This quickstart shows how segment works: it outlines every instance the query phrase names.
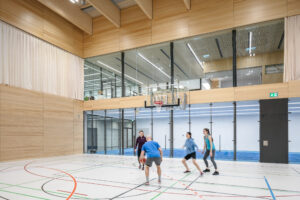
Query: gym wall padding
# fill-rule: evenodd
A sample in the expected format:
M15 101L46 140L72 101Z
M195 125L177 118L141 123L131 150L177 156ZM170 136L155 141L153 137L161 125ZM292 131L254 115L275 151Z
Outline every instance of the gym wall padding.
M21 159L65 155L74 154L83 152L83 102L78 100L41 93L19 88L4 85L0 85L0 161Z

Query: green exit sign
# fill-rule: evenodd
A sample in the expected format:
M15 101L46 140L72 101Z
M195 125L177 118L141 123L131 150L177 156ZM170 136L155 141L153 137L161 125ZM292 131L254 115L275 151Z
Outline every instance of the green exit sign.
M278 92L272 92L268 95L271 97L278 97Z

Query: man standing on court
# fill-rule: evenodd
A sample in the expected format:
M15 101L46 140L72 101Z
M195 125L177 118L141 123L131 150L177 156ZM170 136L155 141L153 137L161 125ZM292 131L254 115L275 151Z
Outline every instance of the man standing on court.
M141 160L145 161L144 160L145 153L147 154L146 167L145 171L146 179L146 185L149 185L149 167L151 167L153 162L155 162L157 169L158 179L158 183L161 183L161 170L160 165L162 161L163 155L163 154L162 150L160 146L157 142L153 141L152 140L151 136L148 136L147 138L147 142L143 145L141 155Z
M146 136L145 138L143 130L140 130L139 133L139 137L137 137L136 142L134 149L135 154L136 153L136 149L138 146L138 150L137 154L139 165L139 169L141 169L140 157L141 153L142 146L147 142L146 140ZM144 170L144 164L143 162L142 170Z

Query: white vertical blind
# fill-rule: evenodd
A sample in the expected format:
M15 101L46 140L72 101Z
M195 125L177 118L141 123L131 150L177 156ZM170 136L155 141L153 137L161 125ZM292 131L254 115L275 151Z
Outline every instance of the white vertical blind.
M284 44L285 42L284 53L284 81L287 82L293 80L300 80L300 15L296 15L298 16L293 16L285 18L285 39Z
M83 59L31 35L0 20L0 84L4 84L36 91L62 96L75 99L83 100L84 74L83 68L84 63Z

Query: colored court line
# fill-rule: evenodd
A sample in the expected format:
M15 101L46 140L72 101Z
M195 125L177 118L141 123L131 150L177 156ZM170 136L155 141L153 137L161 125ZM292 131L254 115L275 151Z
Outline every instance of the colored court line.
M187 174L185 176L174 183L172 184L164 190L159 193L150 199L152 200L156 199L158 197L168 190L169 189L175 185L181 180L182 180L188 176L192 174L191 173Z
M82 168L74 170L67 171L67 172L78 173L76 172L81 172L87 170L95 169L96 168L100 168L104 166L106 166L106 164L117 164L121 162L119 160L118 162L110 163L106 163L99 165L87 167ZM59 177L45 177L41 179L34 180L25 182L19 184L13 185L6 187L0 188L0 189L4 189L12 187L16 187L17 186L26 184L31 183L33 183L41 181L46 178L50 178L57 179L64 177L66 175L54 175ZM24 167L22 164L22 168Z
M71 193L66 199L67 200L69 200L75 192L77 187L77 183L75 178L70 174L61 170L57 169L44 167L39 167L42 168L43 168L57 171L63 173L67 175L71 178L72 178L74 185L73 189ZM31 162L27 163L24 167L24 170L29 173L34 175L39 176L45 177L45 176L37 174L32 172L27 169L29 165L30 164L33 162Z
M276 200L275 196L270 186L268 181L264 175L264 177L265 181L268 187L270 192L273 199L274 200Z
M22 193L15 192L3 190L1 188L0 191L12 194L16 194L16 195L29 197L37 199L48 200L52 200L50 199L49 199L41 197L30 195Z
M87 196L89 195L79 193L75 193L74 194L83 196ZM56 190L64 193L70 193L72 192L61 190Z
M199 176L195 179L190 183L188 183L190 184L186 186L184 190L188 189L191 185L197 181L201 176Z
M111 200L119 197L127 193L132 191L145 184L145 182L141 184L140 184L135 187L128 190L114 197L110 198ZM153 179L149 180L151 181L155 179L154 177Z
M40 189L31 187L17 185L5 183L0 182L0 185L4 185L17 187L19 188L32 190L37 191L41 191ZM54 194L66 195L67 194L59 192L51 191L47 191ZM74 197L82 198L81 196L74 195ZM85 199L90 199L88 198L83 198ZM0 189L0 190L4 190L2 189Z

